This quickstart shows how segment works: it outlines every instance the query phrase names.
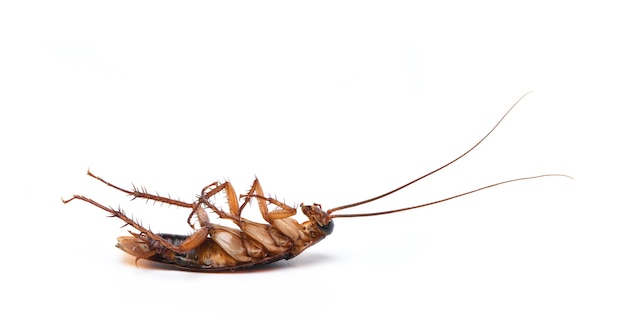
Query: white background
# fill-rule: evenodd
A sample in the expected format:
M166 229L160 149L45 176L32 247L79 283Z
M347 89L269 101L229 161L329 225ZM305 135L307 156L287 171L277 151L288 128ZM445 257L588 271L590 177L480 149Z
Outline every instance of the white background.
M609 1L423 2L271 1L205 2L111 1L96 5L83 2L24 2L0 5L0 112L2 232L2 331L60 330L218 332L386 330L392 332L623 332L626 328L626 248L623 203L625 80L624 11ZM374 211L428 202L501 180L544 173L567 173L576 179L548 178L511 184L424 209L376 218L337 219L334 234L296 258L247 273L206 274L164 270L134 260L114 247L122 223L84 202L61 203L61 198L81 193L105 204L122 207L156 231L188 233L185 210L134 201L86 176L87 169L121 186L139 185L189 201L209 182L228 179L243 193L257 175L267 192L290 204L317 202L329 208L371 197L400 185L453 159L476 142L523 93L533 90L483 145L455 165L381 202L354 211Z

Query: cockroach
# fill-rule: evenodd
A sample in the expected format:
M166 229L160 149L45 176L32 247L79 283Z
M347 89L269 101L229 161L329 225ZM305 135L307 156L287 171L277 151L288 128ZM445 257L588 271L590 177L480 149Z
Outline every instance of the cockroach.
M182 270L213 272L244 269L253 266L270 263L284 259L291 259L332 233L334 226L334 219L340 218L363 217L397 213L436 204L507 183L544 177L557 176L570 177L562 174L548 174L512 179L495 183L439 200L404 208L369 213L351 214L337 214L338 211L366 204L390 195L449 166L465 156L483 142L499 125L527 93L518 99L489 131L472 147L449 162L403 185L383 194L358 202L337 207L324 211L319 204L306 205L301 203L299 207L308 220L300 223L292 217L298 212L296 208L265 195L258 179L255 179L249 191L238 198L230 182L214 182L204 187L196 201L190 203L149 193L145 190L134 187L130 190L119 187L110 183L88 171L88 175L111 187L134 197L190 209L190 214L186 222L194 231L190 236L162 233L155 233L127 215L120 209L112 209L82 195L73 195L69 200L61 199L65 203L78 199L93 205L120 219L127 225L134 228L137 232L129 231L130 235L118 237L116 246L138 260L143 259L163 263ZM262 217L266 223L255 222L242 217L242 211L254 198ZM210 223L207 210L214 212L220 219L229 220L235 224L236 228ZM225 194L228 209L224 210L216 206L212 198L219 193ZM199 223L199 228L195 227L191 220L195 216ZM270 205L276 206L270 211Z

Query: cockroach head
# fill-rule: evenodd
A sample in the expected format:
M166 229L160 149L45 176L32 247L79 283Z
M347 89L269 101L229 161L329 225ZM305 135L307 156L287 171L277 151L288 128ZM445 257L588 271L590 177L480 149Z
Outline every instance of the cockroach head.
M315 222L322 232L326 235L328 235L332 233L334 227L334 223L329 214L321 209L321 205L318 204L308 205L301 204L300 206L302 213L308 217L311 222Z

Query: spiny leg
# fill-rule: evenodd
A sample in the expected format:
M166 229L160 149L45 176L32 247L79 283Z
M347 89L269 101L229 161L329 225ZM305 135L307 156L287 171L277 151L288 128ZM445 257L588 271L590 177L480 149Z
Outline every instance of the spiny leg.
M241 212L235 191L231 184L228 182L221 183L215 182L206 186L202 189L200 197L198 201L204 204L213 211L221 218L229 219L239 226L239 222L241 219L240 212ZM208 200L221 191L224 191L226 195L227 203L229 207L229 213L228 213L217 207Z
M273 219L278 219L292 216L297 213L296 209L272 198L265 198L259 181L256 178L248 193L240 196L244 201L241 206L237 206L238 202L235 190L229 182L218 184L217 182L210 184L203 189L200 196L199 201L215 212L220 218L232 220L237 226L242 227L241 222L251 222L242 217L241 213L252 197L257 198L261 213L265 221L271 224ZM225 191L230 213L228 213L218 208L208 200L221 191ZM268 202L275 205L279 208L269 212Z
M99 177L95 175L88 169L88 175L113 188L132 196L136 198L142 198L147 200L151 200L157 202L165 203L171 205L188 208L193 208L195 204L181 201L170 198L148 193L144 190L139 190L133 186L133 190L127 190L110 183Z
M272 198L265 197L263 190L258 179L255 179L251 188L247 194L239 196L245 199L242 205L241 204L240 210L249 203L251 198L256 198L258 203L259 209L265 221L272 223L272 220L290 217L297 213L296 209L284 203ZM269 211L268 202L278 207L274 211Z
M292 240L298 240L301 234L297 221L290 219L281 219L281 217L289 217L296 213L295 209L278 202L274 203L283 208L283 215L279 216L277 212L269 212L266 200L270 200L273 204L275 199L269 199L258 196L257 198L264 218L269 224L254 222L242 217L241 213L246 204L249 203L251 197L256 197L256 193L263 193L258 180L255 180L252 187L247 195L240 196L246 198L243 204L239 207L236 194L231 184L227 182L220 184L214 183L209 185L204 188L198 202L205 205L216 213L220 218L230 220L238 226L241 232L238 236L241 240L246 248L255 249L260 250L259 245L263 250L259 252L269 251L276 254L288 250L292 245ZM209 198L215 195L222 190L226 192L230 213L223 211L210 202ZM220 236L213 232L211 235L214 240Z
M161 196L148 193L144 190L139 190L133 186L133 190L127 190L110 183L102 178L93 174L89 169L87 174L105 184L118 190L134 197L135 198L141 198L154 201L168 204L181 207L189 208L193 208L195 204L192 204L167 197L163 197ZM191 222L192 218L196 211L192 211L187 219L187 222L190 227L195 230L195 228Z
M176 246L173 245L163 238L144 227L138 222L128 217L119 209L116 210L105 206L89 198L79 195L74 195L69 200L61 199L65 205L75 199L77 199L89 203L105 211L110 213L112 217L117 217L126 223L147 236L147 237L156 241L164 247L177 253L184 253L194 249L200 245L208 237L211 226L206 212L200 206L192 207L200 222L201 228L184 240L180 245Z

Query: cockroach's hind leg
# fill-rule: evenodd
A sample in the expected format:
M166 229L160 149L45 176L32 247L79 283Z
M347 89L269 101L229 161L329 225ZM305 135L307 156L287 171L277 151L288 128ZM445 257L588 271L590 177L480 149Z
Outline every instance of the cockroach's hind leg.
M151 200L157 202L165 203L171 205L188 208L193 208L193 204L178 200L173 199L169 197L164 197L157 194L153 194L149 193L144 189L137 189L134 185L132 190L128 190L117 186L92 173L89 169L87 175L105 184L106 185L125 193L134 197L135 198L142 198L147 200Z
M120 219L130 226L147 236L147 238L151 239L162 245L163 247L175 252L176 253L184 253L194 249L203 243L209 234L211 225L207 214L200 206L194 207L195 212L199 220L200 220L201 228L189 236L181 243L176 247L162 237L154 233L149 229L144 227L138 222L128 217L119 209L116 210L105 206L89 198L79 195L74 195L73 197L67 200L63 200L64 203L68 203L73 200L76 199L89 203L111 214L111 217L116 217Z
M76 199L86 202L103 210L111 214L111 217L116 217L120 219L130 226L141 232L146 234L152 237L153 236L160 238L159 236L153 233L148 229L142 226L139 222L132 219L124 214L121 209L114 209L110 207L105 206L89 198L79 195L74 195L69 200L63 200L64 203L68 203L73 200Z
M70 202L76 198L75 194L74 196L73 196L69 199L66 200L65 198L64 200L62 196L61 199L64 205L65 204L66 204Z

